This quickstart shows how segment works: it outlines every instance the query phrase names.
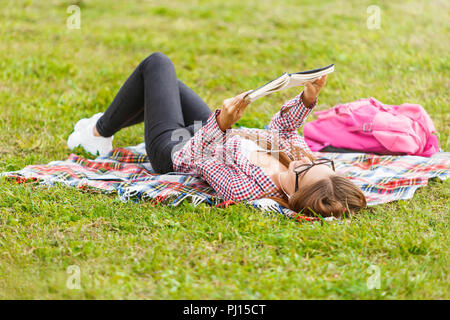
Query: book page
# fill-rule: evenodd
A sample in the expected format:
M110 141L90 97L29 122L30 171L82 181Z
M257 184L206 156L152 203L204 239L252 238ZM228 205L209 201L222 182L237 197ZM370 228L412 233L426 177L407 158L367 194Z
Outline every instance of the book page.
M289 75L285 72L284 74L277 78L254 90L248 94L247 95L250 99L250 101L253 101L261 97L266 95L283 89L285 85L287 85L289 79Z

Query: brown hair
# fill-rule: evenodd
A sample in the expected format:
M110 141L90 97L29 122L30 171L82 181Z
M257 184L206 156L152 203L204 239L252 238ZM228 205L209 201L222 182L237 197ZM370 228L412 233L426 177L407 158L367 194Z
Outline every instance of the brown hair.
M322 179L305 188L301 188L288 199L282 191L283 197L269 197L281 205L296 212L311 216L316 215L320 215L324 217L334 216L335 217L340 217L345 213L355 213L360 209L366 207L366 198L360 189L347 178L336 173L328 178ZM289 167L290 162L300 158L300 154L306 156L312 161L316 159L313 155L307 152L298 146L291 144L291 151L289 155L284 152L276 153L278 159L283 166ZM274 152L271 152L273 143L265 139L261 141L256 133L243 132L239 130L233 130L233 134L240 136L253 141L266 150L268 154L275 156ZM274 145L279 143L274 137Z

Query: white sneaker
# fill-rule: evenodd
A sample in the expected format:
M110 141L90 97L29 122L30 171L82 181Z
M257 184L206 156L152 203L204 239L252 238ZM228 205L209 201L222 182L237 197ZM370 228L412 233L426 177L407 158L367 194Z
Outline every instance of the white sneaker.
M74 127L74 131L69 137L67 141L68 146L70 150L71 150L78 146L82 146L86 151L94 155L98 154L101 156L105 156L113 149L112 144L113 137L101 137L94 136L93 129L96 124L98 120L104 113L98 113L89 118L85 118L80 120L76 123Z

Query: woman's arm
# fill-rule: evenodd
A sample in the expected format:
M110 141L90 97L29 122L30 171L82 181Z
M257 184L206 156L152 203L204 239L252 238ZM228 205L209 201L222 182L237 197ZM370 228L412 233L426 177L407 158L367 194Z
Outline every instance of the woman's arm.
M282 132L289 132L297 130L304 122L316 104L318 95L321 89L326 84L326 75L312 82L306 83L305 88L301 93L283 105L280 111L273 116L268 126L272 130L278 130Z
M281 133L286 132L293 132L297 130L304 122L313 109L314 105L309 108L305 106L302 99L303 91L292 99L287 102L282 106L280 111L275 114L272 118L268 126L268 130L276 130Z

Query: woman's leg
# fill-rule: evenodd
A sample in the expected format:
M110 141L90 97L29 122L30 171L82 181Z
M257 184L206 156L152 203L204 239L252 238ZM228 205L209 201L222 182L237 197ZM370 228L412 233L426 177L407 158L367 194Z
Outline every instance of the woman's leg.
M197 121L202 121L203 123L208 119L212 112L206 103L192 90L185 84L182 81L178 80L178 87L179 87L182 110L184 121L186 126L191 126Z
M160 53L154 53L141 63L142 69L142 75L144 80L145 136L145 141L147 154L155 171L161 173L165 173L173 171L173 166L171 156L172 149L178 142L171 139L173 131L185 127L182 111L177 77L173 63L168 57Z
M96 127L101 136L108 137L113 135L121 129L130 126L140 123L144 121L144 91L141 64L138 67L127 80L121 88L111 104L97 123ZM193 127L195 121L200 121L204 124L212 112L208 106L196 93L180 80L178 80L178 86L180 97L183 116L185 125L190 132Z
M97 123L97 130L103 136L110 136L126 126L145 121L145 139L147 153L155 170L162 173L172 171L171 151L175 145L179 144L179 141L172 141L172 134L174 130L187 126L188 131L193 135L193 121L198 120L204 122L212 112L205 103L190 89L183 83L176 78L175 68L169 58L161 53L154 53L144 60L127 80L120 90L111 105ZM187 123L183 117L186 116Z
M99 119L96 124L96 128L99 134L104 137L109 137L113 135L121 129L126 127L144 121L144 84L142 74L142 61L141 63L128 78L120 89L110 105L104 113Z

